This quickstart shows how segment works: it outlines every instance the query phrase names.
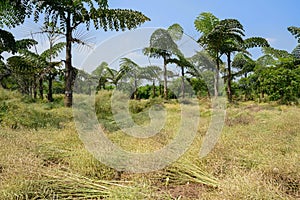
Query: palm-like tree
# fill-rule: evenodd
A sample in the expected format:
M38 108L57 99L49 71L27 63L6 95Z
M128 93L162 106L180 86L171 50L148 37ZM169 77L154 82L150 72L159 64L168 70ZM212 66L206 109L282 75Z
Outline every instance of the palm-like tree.
M159 84L161 82L161 78L162 70L160 67L154 65L150 65L143 68L142 69L143 78L149 81L152 81L152 91L153 95L151 96L155 97L156 95L156 85L155 81L158 80Z
M0 29L0 78L1 85L5 87L5 84L3 84L2 80L7 77L11 76L13 72L12 66L7 64L2 61L3 57L1 55L4 52L8 52L14 54L18 51L23 49L27 49L36 44L38 43L35 40L29 39L15 40L14 36L9 32L2 29ZM17 58L15 59L10 59L13 60L18 60ZM20 70L22 68L21 66ZM22 65L17 65L20 66Z
M185 96L185 68L186 68L192 71L193 70L195 70L193 64L187 60L181 52L177 53L177 58L174 58L168 59L168 63L173 63L180 67L181 71L181 87L182 97L184 100Z
M57 57L60 52L64 49L66 43L62 42L53 45L53 44L50 40L50 48L46 50L40 54L31 52L32 51L26 50L21 50L20 53L24 56L26 60L32 63L37 68L39 68L38 72L40 85L40 95L42 99L43 97L43 88L42 88L44 76L48 78L48 92L47 97L48 101L52 102L53 101L52 88L52 84L53 80L58 73L57 68L61 66L62 61L53 61L54 58Z
M224 53L227 58L227 74L226 78L227 86L227 94L229 102L233 101L232 100L232 94L231 83L232 79L231 68L231 56L233 52L240 51L246 51L246 49L261 46L269 46L268 42L264 38L255 37L243 40L244 32L243 26L238 20L234 19L229 19L219 20L214 16L210 13L204 13L196 19L195 24L197 30L203 33L203 34L198 41L214 58L217 64L217 71L215 89L217 89L218 82L219 64L220 58ZM217 95L218 91L215 91L215 95Z
M221 63L220 56L221 58L220 51L220 46L222 38L219 37L213 38L212 32L215 28L220 22L220 20L215 16L211 13L207 12L203 12L198 16L194 22L194 23L196 30L202 34L198 41L198 42L209 54L214 60L216 64L215 74L214 81L214 97L218 96L219 92L219 81L220 61Z
M133 90L132 97L135 99L137 99L137 97L138 81L143 78L144 78L143 70L142 69L137 63L132 60L128 58L122 58L120 62L121 69L122 68L126 69L126 71L127 73L123 75L133 80L134 84L133 86Z
M232 59L231 61L231 56L233 52L245 52L243 53L248 54L247 49L255 47L265 47L269 46L269 45L266 39L258 37L253 37L243 40L242 35L234 34L236 35L229 36L229 38L227 39L222 47L221 52L225 54L227 58L227 74L226 78L227 86L227 94L229 102L232 102L232 90L231 83L233 78L232 73L231 65Z
M4 58L1 55L4 52L8 52L13 54L17 53L18 50L23 49L27 49L38 43L35 40L31 39L27 39L15 40L13 34L5 30L1 29L0 28L0 60Z
M150 57L157 58L162 58L163 60L163 67L164 87L164 98L167 99L168 97L167 76L167 69L168 59L170 59L172 55L177 53L178 49L177 45L172 38L168 31L164 29L158 29L152 33L150 40L150 46L146 48L143 50L144 54Z
M291 34L295 36L295 37L298 41L298 45L295 48L291 53L296 59L300 59L300 29L299 27L291 26L292 27L288 27L288 31L292 33Z
M6 25L8 28L14 27L23 23L25 19L25 17L31 14L32 12L32 1L30 0L1 0L0 7L0 26Z
M215 75L212 79L211 75L216 73L214 73L216 66L216 64L213 59L207 51L203 50L198 52L196 54L189 58L188 59L191 64L192 62L193 68L188 68L188 70L186 73L190 74L192 76L197 78L198 79L202 79L205 83L208 97L210 98L211 97L211 93L213 92L215 88L213 88L210 86L214 83L210 81L213 80L215 84ZM186 79L189 81L190 81L190 79Z
M244 78L247 78L249 73L253 72L256 64L254 60L248 55L244 53L240 52L241 53L236 54L231 64L232 66L233 67L238 70L237 72L233 74L233 77L237 77L244 76Z
M105 76L108 81L112 83L115 87L116 89L118 86L118 84L121 79L128 73L129 69L129 67L125 66L121 66L119 70L117 70L113 69L108 66L105 69Z
M12 56L7 59L7 67L10 71L10 75L18 86L18 88L22 94L28 95L32 95L32 93L35 99L37 95L37 80L36 82L37 77L37 73L40 69L35 66L31 64L33 63L27 61L24 57L20 56Z
M104 62L103 62L93 71L92 72L92 78L96 79L98 82L97 90L99 90L104 89L105 91L106 84L108 81L107 77L106 68L108 68L108 63Z
M80 24L85 24L88 30L91 24L97 29L101 28L105 30L122 30L135 28L145 22L151 20L138 11L122 9L108 9L108 0L79 0L75 1L55 0L42 0L44 1L34 0L33 3L36 7L35 18L36 22L39 18L40 13L44 13L45 21L47 25L50 22L60 27L60 31L65 35L66 43L65 75L65 106L69 107L72 106L72 100L73 98L72 89L75 77L75 69L72 65L72 43L78 43L78 41L73 35L73 33Z

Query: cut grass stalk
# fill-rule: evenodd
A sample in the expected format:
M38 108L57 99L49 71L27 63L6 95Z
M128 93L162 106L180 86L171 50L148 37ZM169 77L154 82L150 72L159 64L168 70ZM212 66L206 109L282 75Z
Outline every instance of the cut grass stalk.
M105 180L93 180L89 178L72 173L62 171L58 171L54 174L53 172L44 174L50 180L46 180L51 187L56 196L60 198L65 198L70 199L75 198L79 199L94 198L106 198L111 196L112 187L130 188L130 186L123 185L120 183L127 184L130 182L103 181Z
M189 183L196 183L205 185L213 187L217 187L218 183L217 179L213 177L206 172L198 166L191 162L187 161L185 162L177 163L173 166L167 169L166 174L166 175L170 180L172 182L177 182L178 184Z

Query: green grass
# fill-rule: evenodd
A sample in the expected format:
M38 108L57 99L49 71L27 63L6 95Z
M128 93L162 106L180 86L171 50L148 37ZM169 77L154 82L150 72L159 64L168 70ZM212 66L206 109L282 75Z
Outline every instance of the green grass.
M284 106L247 102L228 106L226 120L222 135L216 146L208 156L202 159L198 157L202 140L208 128L211 114L211 107L210 102L201 99L200 106L201 119L196 137L190 148L179 160L162 170L145 174L119 173L96 160L85 148L79 138L72 120L72 109L62 107L61 97L54 103L27 101L22 100L19 94L0 90L0 199L150 199L217 199L300 199L300 166L299 162L300 148L300 108L296 106ZM160 100L138 101L130 101L130 112L135 122L141 125L149 123L148 111L154 104L161 103L167 112L166 124L159 134L147 139L138 139L127 135L114 124L108 101L111 94L105 91L96 97L100 103L96 106L97 115L99 120L105 128L107 137L124 149L131 152L150 152L160 149L170 142L176 136L179 124L180 110L179 104L175 102L164 102ZM190 109L194 109L195 104L189 103Z

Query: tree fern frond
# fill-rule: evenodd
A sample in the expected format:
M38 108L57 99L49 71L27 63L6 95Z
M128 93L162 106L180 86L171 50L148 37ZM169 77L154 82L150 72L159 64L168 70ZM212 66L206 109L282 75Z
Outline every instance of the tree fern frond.
M65 48L66 43L65 42L61 42L59 43L58 43L54 45L49 49L45 50L40 56L42 56L40 57L46 60L49 60L58 56L61 51Z
M300 43L300 27L290 26L289 28L288 26L288 31L291 32L292 35L295 36L296 39L298 39L298 43Z

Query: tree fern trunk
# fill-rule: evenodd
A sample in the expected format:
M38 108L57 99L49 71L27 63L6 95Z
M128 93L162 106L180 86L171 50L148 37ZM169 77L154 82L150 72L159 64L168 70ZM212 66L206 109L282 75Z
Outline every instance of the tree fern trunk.
M217 54L216 64L217 64L214 80L214 96L217 97L219 93L219 71L220 67L219 58Z
M53 78L51 73L50 73L48 81L48 93L47 97L48 95L48 100L49 102L53 102L53 91L52 93L53 89L53 83L52 85L53 81Z
M232 91L231 82L232 78L231 71L231 55L229 52L227 55L228 74L227 77L227 92L228 100L231 104L232 100Z
M65 98L64 103L66 107L71 107L72 105L73 94L72 89L73 75L74 71L72 65L72 56L71 52L72 44L72 34L71 21L70 14L69 12L66 21L66 52L65 71Z
M168 90L167 85L167 60L165 56L164 59L164 99L168 99L168 91L167 88Z
M43 78L40 78L39 81L39 95L42 100L43 100Z
M156 90L155 86L156 88L155 84L155 80L153 80L153 87L152 85L153 89L153 99L156 95Z
M182 89L181 93L182 91L182 97L184 100L185 96L185 89L184 74L184 67L181 67L181 71L182 75L181 73L182 82L181 91Z

